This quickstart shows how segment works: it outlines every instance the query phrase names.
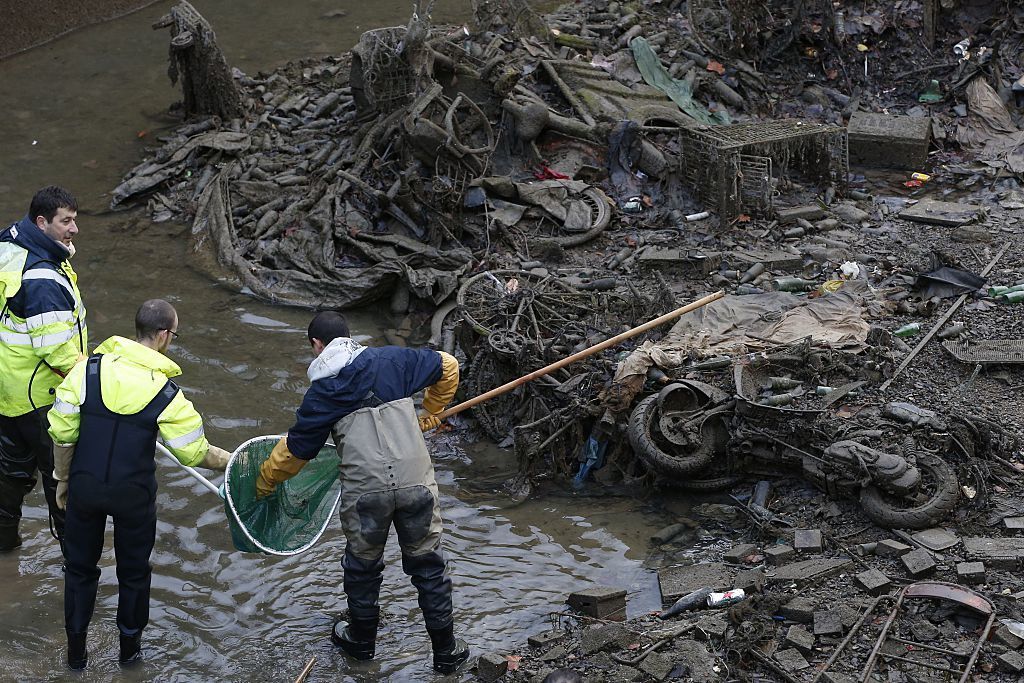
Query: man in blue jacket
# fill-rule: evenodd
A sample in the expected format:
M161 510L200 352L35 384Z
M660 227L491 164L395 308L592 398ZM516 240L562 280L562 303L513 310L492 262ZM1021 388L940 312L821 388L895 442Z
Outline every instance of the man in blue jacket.
M469 648L454 635L452 586L441 544L442 529L438 493L431 461L422 433L439 425L438 415L452 398L458 385L459 363L448 353L392 347L367 348L352 340L344 316L328 311L318 314L309 325L308 338L316 356L307 371L311 384L297 413L296 422L262 466L256 486L259 496L271 495L278 484L297 474L310 459L314 458L333 434L339 455L342 486L341 517L347 543L342 561L350 621L335 623L331 640L356 660L373 659L379 618L379 594L384 566L383 551L393 524L401 547L403 568L414 584L432 646L434 669L450 674L469 658ZM411 397L425 388L422 416L418 417Z
M77 201L67 190L51 185L33 195L28 215L0 233L0 552L20 547L19 525L24 497L36 484L36 472L42 480L54 535L62 540L65 514L56 504L57 484L53 477L53 445L47 433L46 413L54 402L55 389L79 359L87 355L86 313L69 258L74 254L73 238L77 235Z

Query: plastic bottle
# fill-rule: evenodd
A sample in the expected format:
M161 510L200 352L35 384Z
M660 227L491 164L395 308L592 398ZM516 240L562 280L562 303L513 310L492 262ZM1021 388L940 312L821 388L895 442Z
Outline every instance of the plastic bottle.
M916 335L921 329L921 323L915 322L903 326L896 330L893 334L899 337L910 337Z

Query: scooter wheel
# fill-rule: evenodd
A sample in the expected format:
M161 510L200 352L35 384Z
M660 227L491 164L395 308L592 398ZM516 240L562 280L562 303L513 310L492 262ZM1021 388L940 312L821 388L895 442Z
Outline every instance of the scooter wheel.
M916 495L902 498L885 492L874 486L868 486L861 490L860 503L866 515L879 526L886 528L923 529L937 525L956 508L959 498L959 483L955 472L944 460L932 455L918 455L917 466L921 470L922 480Z

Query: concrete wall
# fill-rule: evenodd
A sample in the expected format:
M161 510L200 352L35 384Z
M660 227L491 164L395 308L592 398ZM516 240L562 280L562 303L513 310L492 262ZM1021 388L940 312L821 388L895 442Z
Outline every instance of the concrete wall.
M77 28L119 17L153 3L158 0L0 0L0 60L54 39ZM167 7L171 7L173 3L166 2Z

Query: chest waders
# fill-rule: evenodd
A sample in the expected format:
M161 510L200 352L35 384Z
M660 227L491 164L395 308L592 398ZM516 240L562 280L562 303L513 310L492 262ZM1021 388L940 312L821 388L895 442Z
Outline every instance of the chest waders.
M98 562L102 552L107 516L113 517L115 554L119 593L116 623L120 633L120 662L128 665L141 659L141 633L148 622L151 575L150 557L155 540L156 526L155 494L157 488L154 451L158 432L158 418L179 391L170 379L151 401L135 414L124 415L109 410L103 400L100 372L102 355L94 355L87 361L85 382L86 394L80 409L81 420L79 438L71 464L66 522L65 626L68 639L68 666L73 669L85 668L87 661L86 634L94 609L100 572Z

